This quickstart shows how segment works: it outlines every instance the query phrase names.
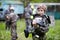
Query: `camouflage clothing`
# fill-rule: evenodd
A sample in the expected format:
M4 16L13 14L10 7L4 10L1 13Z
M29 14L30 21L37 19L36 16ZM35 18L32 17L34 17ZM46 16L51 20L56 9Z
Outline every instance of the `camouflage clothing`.
M11 33L12 40L16 40L17 38L17 34L16 30L17 28L16 23L18 16L16 14L12 13L11 12L9 16L10 20L8 21L10 21Z
M29 34L31 31L31 18L30 18L32 14L32 11L31 6L30 8L29 6L25 8L25 16L26 28L24 31L26 39L27 37L28 39Z
M46 15L41 16L37 14L35 15L34 16L34 20L36 20L37 26L38 27L34 27L34 33L33 31L32 35L34 38L36 34L37 35L39 36L39 40L46 40L44 38L47 31L48 33L49 26L48 28L50 20L48 16ZM33 38L33 40L34 40L34 39Z
M30 18L32 14L32 9L30 7L26 7L25 10L25 16L26 26L26 30L31 31L29 30L31 27L31 19Z

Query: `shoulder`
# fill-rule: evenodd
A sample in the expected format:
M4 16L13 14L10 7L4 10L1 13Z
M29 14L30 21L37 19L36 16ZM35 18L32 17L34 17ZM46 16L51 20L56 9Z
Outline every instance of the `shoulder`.
M34 16L41 16L38 14L34 14Z
M48 18L49 16L45 14L44 17Z

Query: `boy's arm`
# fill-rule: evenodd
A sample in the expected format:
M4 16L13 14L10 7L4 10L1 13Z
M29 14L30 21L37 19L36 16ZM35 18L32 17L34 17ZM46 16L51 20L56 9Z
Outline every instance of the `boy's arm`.
M49 24L51 24L51 21L49 15L47 19Z

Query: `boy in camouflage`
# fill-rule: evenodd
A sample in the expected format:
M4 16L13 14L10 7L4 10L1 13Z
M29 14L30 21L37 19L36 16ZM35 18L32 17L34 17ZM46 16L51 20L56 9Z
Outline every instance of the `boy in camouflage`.
M37 8L36 14L34 16L33 22L32 23L34 28L34 32L32 34L33 40L35 40L34 36L35 37L39 38L37 39L40 40L47 40L45 38L46 32L48 32L49 27L48 27L51 22L50 21L49 15L48 17L45 13L47 9L46 5L39 5Z

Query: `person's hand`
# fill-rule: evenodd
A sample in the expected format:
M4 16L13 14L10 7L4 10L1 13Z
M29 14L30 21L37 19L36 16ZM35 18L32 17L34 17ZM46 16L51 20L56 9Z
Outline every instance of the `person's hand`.
M7 19L10 19L9 16L6 16Z
M33 20L32 24L36 24L36 20Z
M32 26L36 28L37 27L36 22L36 20L33 20L32 24L34 25Z

